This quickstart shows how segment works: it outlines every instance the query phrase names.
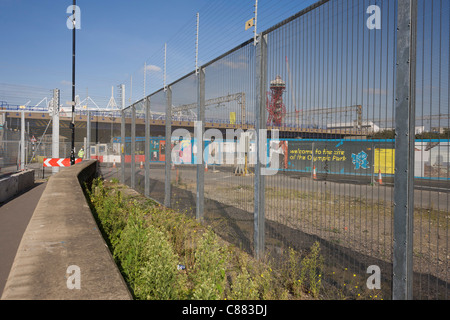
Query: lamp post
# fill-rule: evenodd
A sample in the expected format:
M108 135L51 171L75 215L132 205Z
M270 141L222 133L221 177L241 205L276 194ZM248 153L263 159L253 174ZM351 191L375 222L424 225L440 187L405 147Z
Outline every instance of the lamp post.
M75 165L75 63L76 41L76 19L75 21L76 13L76 0L73 0L73 8L72 15L73 19L72 38L72 111L71 134L71 150L70 161L71 165Z

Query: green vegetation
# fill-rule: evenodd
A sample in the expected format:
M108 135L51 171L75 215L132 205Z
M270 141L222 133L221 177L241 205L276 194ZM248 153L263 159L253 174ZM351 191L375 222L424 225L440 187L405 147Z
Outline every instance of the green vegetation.
M444 128L442 133L438 132L425 132L418 134L415 135L416 140L440 139L446 139L444 140L450 139L450 128ZM386 129L369 135L367 139L395 139L395 130L391 129Z
M290 262L280 270L274 271L268 261L257 261L244 252L225 242L210 229L187 216L163 207L148 199L128 193L129 189L120 185L117 181L105 182L101 179L96 179L87 193L93 213L116 261L135 299L142 300L198 299L205 300L229 299L236 300L285 299L318 298L321 286L321 275L322 261L319 244L315 243L309 252L302 255L290 248Z

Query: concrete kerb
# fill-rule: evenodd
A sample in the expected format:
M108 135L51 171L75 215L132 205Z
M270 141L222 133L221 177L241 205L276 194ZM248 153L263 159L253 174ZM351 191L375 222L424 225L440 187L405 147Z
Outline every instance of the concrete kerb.
M72 167L67 168L50 178L22 239L2 296L1 300L131 300L132 296L98 228L82 190L81 183L93 178L97 169L97 161L85 161Z
M35 179L35 170L26 170L11 175L7 177L0 180L0 203L4 202L12 198L18 194L30 188L34 185Z

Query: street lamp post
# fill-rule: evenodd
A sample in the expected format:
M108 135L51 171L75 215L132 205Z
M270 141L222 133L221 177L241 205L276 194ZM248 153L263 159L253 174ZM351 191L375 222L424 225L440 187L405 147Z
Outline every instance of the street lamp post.
M72 14L73 19L72 40L72 111L71 134L71 150L70 161L71 165L75 165L75 67L76 33L76 19L75 21L76 13L76 0L73 0L73 10Z

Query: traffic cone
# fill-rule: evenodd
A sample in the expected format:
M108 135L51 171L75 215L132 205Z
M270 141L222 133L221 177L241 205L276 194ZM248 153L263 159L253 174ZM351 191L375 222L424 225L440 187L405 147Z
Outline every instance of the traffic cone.
M115 160L113 160L113 168L116 168Z
M313 170L313 179L316 180L317 180L317 178L316 169L314 165Z
M206 162L205 165L205 172L208 172L208 166Z
M379 185L380 185L384 184L382 183L382 179L381 170L379 170L378 181Z

